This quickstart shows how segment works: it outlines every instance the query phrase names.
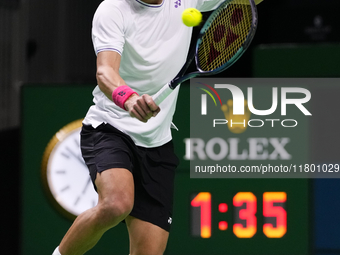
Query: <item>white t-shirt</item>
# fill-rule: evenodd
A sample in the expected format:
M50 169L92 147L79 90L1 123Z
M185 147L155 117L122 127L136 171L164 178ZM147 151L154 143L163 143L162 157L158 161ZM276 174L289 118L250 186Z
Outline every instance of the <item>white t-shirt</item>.
M197 8L201 11L208 11L217 7L222 0L165 0L159 5L151 5L138 0L105 0L99 6L94 16L92 31L92 39L96 54L102 51L115 51L121 55L121 61L119 71L120 75L127 84L140 95L145 94L153 95L175 77L185 62L191 39L192 28L185 26L182 22L181 16L184 9L191 7ZM150 118L146 124L130 116L128 112L117 106L96 86L93 92L95 106L91 106L84 120L84 124L91 124L94 128L103 123L108 123L130 136L136 145L146 147L155 147L163 145L172 139L170 129L177 99L179 86L175 89L173 93L158 106L162 109L157 116Z

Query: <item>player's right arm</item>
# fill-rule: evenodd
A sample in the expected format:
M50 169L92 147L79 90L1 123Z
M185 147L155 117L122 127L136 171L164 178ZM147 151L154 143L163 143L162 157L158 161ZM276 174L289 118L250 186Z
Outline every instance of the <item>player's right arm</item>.
M126 84L119 74L119 69L121 57L120 54L114 51L102 51L97 54L97 69L96 76L98 85L102 92L112 101L112 94L114 90L121 86ZM160 109L154 102L151 96L145 94L145 95L140 96L136 94L132 94L125 102L124 107L129 113L131 117L134 117L143 122L147 122L151 117L156 116Z

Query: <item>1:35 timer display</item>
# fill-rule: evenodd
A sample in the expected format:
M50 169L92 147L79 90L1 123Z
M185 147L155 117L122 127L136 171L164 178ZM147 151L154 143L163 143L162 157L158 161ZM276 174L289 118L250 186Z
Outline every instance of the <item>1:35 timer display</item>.
M311 232L310 219L311 204L310 199L310 183L308 179L223 179L190 179L189 174L183 172L176 175L176 186L173 222L166 255L288 255L310 255Z
M225 231L231 229L236 237L241 238L252 238L258 231L257 216L256 216L258 204L257 201L257 197L251 192L239 192L233 196L232 206L233 220L232 227L229 227L228 221L218 221L218 229L221 231ZM263 205L262 203L263 223L262 230L264 235L269 238L281 238L287 233L287 214L286 209L287 196L286 192L263 192ZM191 201L191 234L194 236L199 236L202 238L211 238L212 210L212 202L211 204L212 196L211 192L200 192L194 195ZM230 211L229 207L227 203L220 203L217 208L218 212L224 214Z

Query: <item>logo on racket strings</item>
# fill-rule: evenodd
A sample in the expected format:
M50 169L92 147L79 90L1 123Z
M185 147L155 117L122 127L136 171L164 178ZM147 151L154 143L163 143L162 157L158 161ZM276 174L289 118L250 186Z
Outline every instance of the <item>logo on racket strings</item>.
M239 37L240 36L236 34L232 31L231 27L235 27L236 26L242 21L243 17L243 13L242 9L236 9L233 12L232 16L231 14L230 25L232 25L227 27L223 24L221 24L217 25L213 33L213 41L210 45L210 49L209 54L207 65L210 65L216 58L220 56L220 54L231 46ZM215 48L215 44L219 43L224 37L226 37L225 42L223 45L217 46L218 49Z
M200 68L205 71L211 71L221 66L232 59L237 53L247 38L248 32L251 26L251 18L246 16L249 11L242 8L249 8L245 7L241 8L231 4L219 14L218 18L214 20L202 39L202 43L199 47L199 56Z

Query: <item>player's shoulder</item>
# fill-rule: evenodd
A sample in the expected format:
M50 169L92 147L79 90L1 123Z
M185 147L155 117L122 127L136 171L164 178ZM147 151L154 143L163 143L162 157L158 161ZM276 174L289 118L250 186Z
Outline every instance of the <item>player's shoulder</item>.
M203 5L205 3L203 2L210 1L215 1L213 0L182 0L184 4L185 8L191 8L189 7L197 8Z
M117 10L121 11L123 14L129 7L130 9L129 5L130 6L127 0L105 0L101 2L98 8L98 10L104 10L108 12L112 11Z

